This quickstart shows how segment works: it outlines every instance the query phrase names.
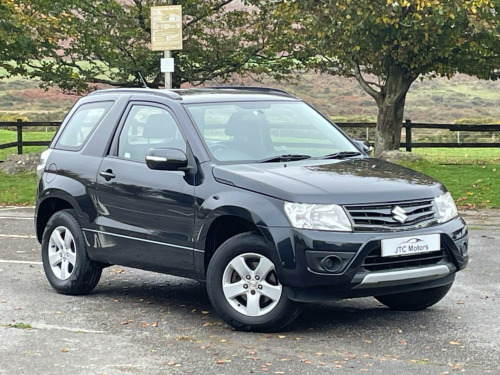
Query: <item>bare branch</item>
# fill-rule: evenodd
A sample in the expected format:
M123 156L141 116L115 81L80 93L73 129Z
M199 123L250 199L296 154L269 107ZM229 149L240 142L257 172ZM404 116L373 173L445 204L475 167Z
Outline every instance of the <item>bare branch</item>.
M363 77L358 63L356 61L352 60L351 61L352 65L353 63L354 69L354 77L365 91L371 96L378 102L382 99L382 92L376 90L372 87L370 85ZM383 87L376 84L376 86Z
M188 22L184 25L183 24L183 29L184 29L196 23L207 16L209 14L202 14L194 18ZM227 0L215 6L210 9L212 14L214 13L225 6L233 2L235 0Z

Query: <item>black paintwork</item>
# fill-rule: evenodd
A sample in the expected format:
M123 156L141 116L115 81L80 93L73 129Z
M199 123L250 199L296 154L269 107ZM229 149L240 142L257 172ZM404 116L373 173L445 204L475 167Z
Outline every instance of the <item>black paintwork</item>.
M444 224L405 232L360 232L346 233L293 229L284 213L284 202L353 204L400 201L435 197L447 191L438 181L411 170L363 155L347 159L319 160L315 159L272 163L218 163L210 157L183 105L190 103L241 101L297 101L297 98L279 93L230 90L177 90L175 95L156 90L131 89L98 92L81 99L70 112L51 144L51 152L38 186L35 224L39 242L49 215L56 209L73 208L77 213L88 244L89 255L92 259L110 264L119 264L203 280L210 255L208 251L214 224L225 218L243 221L259 232L274 249L273 258L281 284L286 285L289 297L298 300L318 300L394 292L394 287L351 290L358 277L363 275L360 265L371 245L383 238L432 233L440 233L443 241L447 241L454 271L464 268L469 257L458 250L467 243L467 235L452 239L453 234L464 230L465 224L460 217ZM168 109L175 117L188 146L187 154L188 167L183 171L151 170L147 164L116 158L116 141L124 116L131 103L150 104ZM57 141L75 110L84 103L112 100L114 104L79 152L56 149ZM337 273L313 273L308 267L305 254L309 249L339 256L346 262ZM452 276L436 281L406 285L403 290L414 290L449 282Z

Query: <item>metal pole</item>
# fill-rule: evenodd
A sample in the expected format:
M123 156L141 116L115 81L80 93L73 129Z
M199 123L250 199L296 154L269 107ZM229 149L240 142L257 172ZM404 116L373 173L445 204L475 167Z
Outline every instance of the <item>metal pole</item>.
M166 72L165 75L165 88L168 89L172 89L172 73L168 72ZM169 50L165 50L164 53L164 57L167 58L171 58L172 56L171 51Z

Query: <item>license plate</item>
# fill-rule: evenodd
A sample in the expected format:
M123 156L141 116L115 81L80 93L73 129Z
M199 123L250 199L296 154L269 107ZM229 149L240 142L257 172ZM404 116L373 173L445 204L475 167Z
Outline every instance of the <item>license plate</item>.
M440 234L432 234L430 235L424 235L386 239L381 241L382 257L406 256L436 251L440 251Z

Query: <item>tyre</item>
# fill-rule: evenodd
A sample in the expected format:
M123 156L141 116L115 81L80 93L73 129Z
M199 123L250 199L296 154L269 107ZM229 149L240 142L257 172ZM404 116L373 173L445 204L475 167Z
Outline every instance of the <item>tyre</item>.
M210 261L207 272L207 289L209 298L215 310L226 322L237 330L266 332L279 331L294 321L301 311L301 305L288 299L283 287L278 280L271 254L272 250L264 241L262 237L251 233L243 233L230 238L220 246Z
M71 295L81 295L90 293L98 284L102 271L102 265L89 259L82 230L76 218L73 210L63 210L55 213L49 220L44 231L42 239L42 260L45 273L50 285L59 293Z
M434 288L402 293L378 296L374 297L383 304L392 309L402 311L416 311L425 309L435 304L445 297L448 292L454 283L450 283L450 284Z

